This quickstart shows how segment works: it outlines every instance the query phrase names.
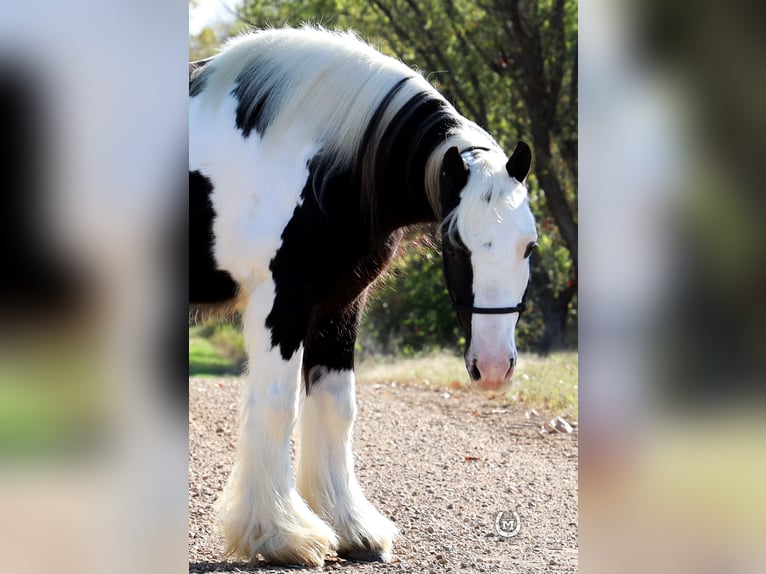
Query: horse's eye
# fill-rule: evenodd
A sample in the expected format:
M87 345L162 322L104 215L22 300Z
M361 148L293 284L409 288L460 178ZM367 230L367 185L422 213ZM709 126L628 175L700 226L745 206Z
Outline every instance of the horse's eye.
M525 259L529 257L534 250L539 245L535 242L531 242L529 243L528 243L525 250L524 257Z

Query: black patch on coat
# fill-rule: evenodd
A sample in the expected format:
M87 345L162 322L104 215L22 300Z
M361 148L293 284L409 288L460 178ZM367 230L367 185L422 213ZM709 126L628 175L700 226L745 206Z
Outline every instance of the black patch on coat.
M472 306L474 302L473 283L473 274L471 260L471 254L463 242L457 229L450 236L447 226L443 224L442 231L442 253L445 282L452 301L465 306ZM457 148L453 146L445 154L440 175L440 196L442 213L446 216L457 208L460 202L460 195L467 182L470 172L469 168ZM459 325L465 337L467 351L471 340L471 312L459 311L457 315Z
M243 134L245 138L249 137L253 129L261 135L265 132L271 122L279 104L275 96L277 92L274 88L276 83L283 79L278 68L266 58L256 57L241 71L235 82L235 86L231 93L236 97L238 103L236 113L236 126ZM258 82L253 82L254 78L258 78Z
M296 208L281 237L282 243L270 264L276 292L272 309L266 320L266 326L271 332L272 346L279 347L282 358L288 361L305 341L310 362L340 369L353 367L353 342L357 331L349 332L348 321L339 318L354 315L347 310L355 305L360 296L388 264L401 238L401 232L391 229L370 237L369 228L360 218L359 205L352 200L355 189L352 178L348 172L323 177L324 162L317 156L310 163L307 182L302 193L303 202ZM351 334L335 351L320 341L328 332ZM317 179L324 182L321 207L312 185Z
M473 283L473 274L471 260L471 254L464 244L456 230L453 237L446 237L443 233L442 246L442 253L445 282L452 301L461 305L472 306L474 302ZM471 336L471 325L472 313L465 311L457 311L458 323L466 339L466 350L470 344Z
M210 198L213 188L211 181L198 171L189 172L189 304L212 304L223 303L235 298L237 293L237 285L228 273L217 268L213 253L213 224L215 213Z
M360 146L361 154L361 159L364 160L364 154L368 149L373 138L376 133L381 127L382 120L385 113L388 109L395 96L400 92L406 82L414 77L408 76L398 81L389 91L381 101L371 118L369 123L363 135Z
M458 120L446 103L430 94L422 93L415 96L400 109L389 126L369 128L358 157L367 164L361 168L328 173L325 159L318 155L309 162L309 174L301 196L303 201L295 210L282 235L282 242L270 265L276 291L273 307L266 320L273 347L278 347L283 360L289 360L303 343L305 348L304 375L307 393L316 377L310 376L311 368L321 366L340 370L353 368L353 350L366 289L389 263L402 236L401 227L437 219L426 196L425 187L425 165L433 151L458 124ZM374 217L370 218L360 200L361 186L370 186L364 192L374 196ZM373 115L378 123L403 81L394 86ZM383 131L376 143L376 131Z
M514 177L517 181L522 182L527 178L530 170L532 159L532 154L531 150L527 144L520 140L517 144L512 155L509 159L506 165L506 170L510 177Z
M430 93L423 92L414 96L399 110L385 130L378 144L361 150L362 160L359 164L368 172L363 181L372 186L373 204L373 225L391 226L436 221L436 216L426 194L424 182L426 164L434 149L446 139L451 131L459 126L459 120L446 102Z
M208 59L190 63L189 90L189 97L194 97L200 94L204 90L209 72L210 68L206 67L207 64L212 61L212 57Z
M354 366L354 356L355 344L366 297L364 291L357 299L340 311L332 313L319 313L312 317L304 343L305 347L303 359L303 373L304 387L308 394L312 387L324 373L326 369L338 370L352 370Z

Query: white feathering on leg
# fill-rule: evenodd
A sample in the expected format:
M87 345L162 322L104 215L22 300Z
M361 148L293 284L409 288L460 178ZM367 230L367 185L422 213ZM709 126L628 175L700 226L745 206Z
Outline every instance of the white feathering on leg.
M262 306L253 306L246 311L244 324L251 364L256 365L248 375L242 405L237 461L224 491L217 504L226 542L226 554L241 556L254 561L258 554L273 562L321 566L327 552L337 547L338 541L332 529L311 510L296 491L292 476L289 441L297 416L300 385L299 374L302 354L300 350L288 361L283 360L277 349L268 350L268 334L263 327Z
M393 523L381 514L365 497L354 473L352 446L352 427L356 416L355 383L353 371L338 371L315 367L322 370L311 374L319 376L304 401L301 414L298 462L298 488L304 498L317 514L332 525L339 538L338 554L387 561L391 558L392 541L397 531Z

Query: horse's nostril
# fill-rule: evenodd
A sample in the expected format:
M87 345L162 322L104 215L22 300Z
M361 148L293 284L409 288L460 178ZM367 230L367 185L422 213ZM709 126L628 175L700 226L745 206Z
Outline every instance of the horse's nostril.
M473 381L477 381L481 379L481 374L478 368L477 363L477 359L473 359L468 370L470 376Z
M509 367L505 374L504 379L508 380L513 373L516 362L516 356L512 354L509 358Z

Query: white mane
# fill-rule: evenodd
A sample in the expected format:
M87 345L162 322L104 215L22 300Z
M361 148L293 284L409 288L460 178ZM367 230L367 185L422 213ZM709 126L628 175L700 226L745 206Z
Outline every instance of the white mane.
M395 59L382 55L351 32L332 32L308 26L296 29L273 29L244 34L229 41L220 54L203 68L205 87L198 96L204 106L217 106L228 96L236 85L245 86L250 113L256 112L275 131L297 123L320 147L329 172L353 165L363 137L381 103L396 85L407 78L389 102L374 134L366 145L375 146L398 111L415 96L426 93L431 97L447 102L421 75ZM447 103L459 124L432 153L426 166L426 192L435 213L440 213L438 186L441 161L447 149L455 145L460 149L480 144L503 152L486 132L461 116Z

